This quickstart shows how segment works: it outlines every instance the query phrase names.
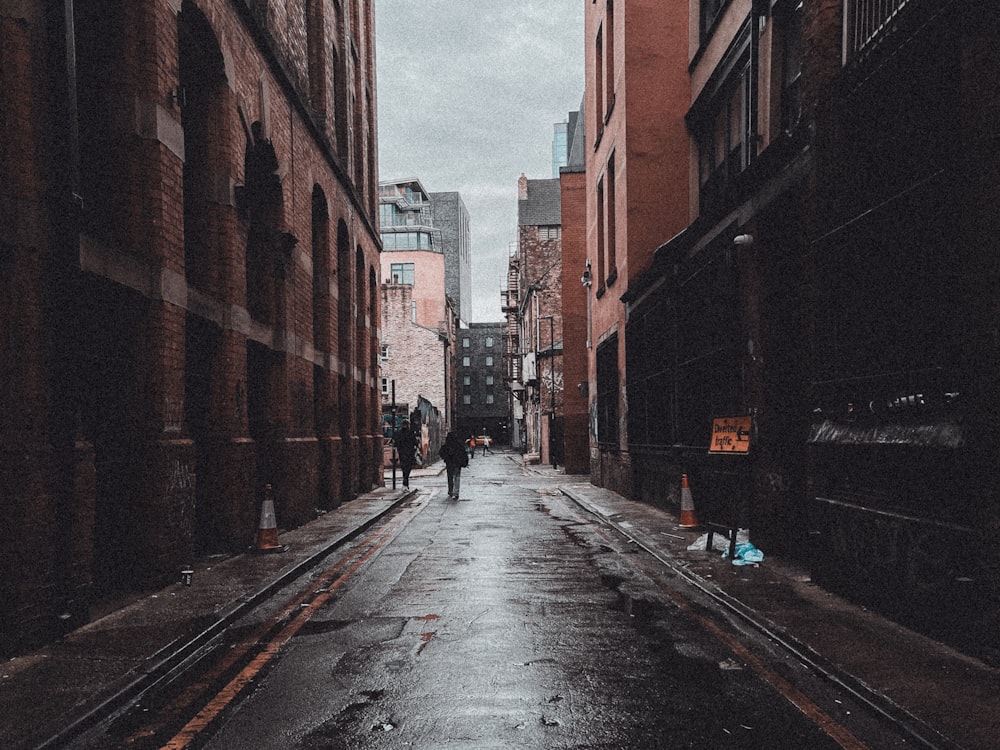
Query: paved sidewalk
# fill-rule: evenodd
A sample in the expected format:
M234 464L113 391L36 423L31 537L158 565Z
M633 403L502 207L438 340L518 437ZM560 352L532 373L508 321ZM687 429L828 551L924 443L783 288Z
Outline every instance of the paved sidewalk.
M679 528L675 514L618 495L590 484L585 476L567 476L562 484L562 492L653 552L692 583L747 617L771 636L797 650L803 662L853 690L878 710L906 724L914 734L914 747L989 750L1000 748L1000 670L916 633L813 585L807 571L766 555L758 566L734 566L717 551L688 550L703 533ZM557 474L549 467L533 467L535 474Z
M381 488L355 499L301 527L280 534L279 540L286 552L266 554L245 554L205 560L195 566L191 586L175 584L143 597L70 633L63 639L30 654L0 663L0 746L6 750L43 747L58 748L107 709L123 705L155 681L169 673L236 618L323 559L331 550L358 534L411 495L400 487L397 491Z

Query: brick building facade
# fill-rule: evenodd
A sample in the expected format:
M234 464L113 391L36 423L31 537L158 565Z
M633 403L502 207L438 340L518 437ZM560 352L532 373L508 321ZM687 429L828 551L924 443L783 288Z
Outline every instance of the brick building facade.
M391 387L395 384L397 402L405 402L411 410L420 402L434 413L435 428L426 437L429 455L436 456L444 431L451 429L455 422L456 366L455 338L459 320L458 300L469 293L466 287L471 271L469 215L458 193L428 193L417 178L379 182L381 225L384 250L381 258L383 314L381 374L383 414L391 409Z
M0 653L17 653L85 622L96 597L168 582L197 554L245 549L254 540L264 483L273 485L279 525L293 527L381 482L376 372L379 319L374 44L370 0L286 4L216 0L93 0L57 3L0 1L0 116L8 124L0 157L0 267L6 290L0 303L0 371L4 425L0 434L0 506L8 541L0 555Z
M687 473L700 519L747 527L759 548L809 563L815 581L979 656L997 659L995 635L1000 617L1000 558L992 541L1000 524L998 409L997 223L998 159L995 147L1000 74L997 15L989 3L927 0L715 0L670 4L638 0L608 0L588 5L586 123L593 148L586 165L588 256L593 268L590 375L592 481L655 504L679 507L679 477ZM727 415L751 420L749 452L739 456L710 454L712 420ZM583 335L567 325L567 348L586 347ZM658 97L642 96L655 75ZM640 54L653 41L656 54Z
M592 416L591 477L597 484L631 496L634 476L627 419L634 400L628 392L628 362L625 343L626 307L621 298L631 282L649 267L656 246L685 228L689 218L689 137L683 117L690 94L686 40L691 3L653 0L602 0L587 5L585 16L585 70L584 125L586 133L586 241L592 276L588 363L589 409Z
M567 474L589 474L591 463L588 356L593 344L590 338L593 297L592 265L587 262L586 206L587 186L584 150L586 142L585 119L573 112L568 120L574 129L569 133L566 165L560 169L560 213L562 225L561 247L562 261L562 313L564 336L563 359L563 463Z
M505 345L508 360L507 375L515 399L512 443L546 463L562 463L562 407L564 390L562 356L562 235L560 205L560 184L558 179L529 179L522 173L518 183L518 251L509 259L508 288L502 294L503 310L507 318Z

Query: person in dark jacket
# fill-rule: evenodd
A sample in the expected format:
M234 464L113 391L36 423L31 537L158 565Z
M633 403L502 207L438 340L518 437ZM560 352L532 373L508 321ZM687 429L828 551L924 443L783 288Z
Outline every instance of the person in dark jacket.
M469 459L466 447L453 431L449 431L440 450L440 456L444 461L446 466L448 486L448 496L458 500L460 491L461 469L468 464Z
M417 440L416 435L410 427L410 422L404 419L401 429L397 431L394 440L400 467L402 471L403 483L404 488L409 488L409 477L415 462L415 456L417 449Z

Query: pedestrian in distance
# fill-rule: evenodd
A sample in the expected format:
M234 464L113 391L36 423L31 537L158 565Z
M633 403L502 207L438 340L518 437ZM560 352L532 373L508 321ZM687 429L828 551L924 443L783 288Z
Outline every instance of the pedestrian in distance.
M449 498L459 500L461 476L461 469L469 465L469 456L466 447L453 431L449 431L439 453L446 466Z
M490 449L490 440L489 436L485 434L477 441L481 443L483 448L482 455L486 456L488 450L491 454L492 452Z
M474 458L477 441L474 435L470 435L470 437L465 441L465 445L468 451L468 455L470 459Z
M401 427L396 433L394 439L396 449L399 463L402 470L403 482L403 488L409 488L409 477L416 460L417 442L416 434L411 430L409 420L404 420Z

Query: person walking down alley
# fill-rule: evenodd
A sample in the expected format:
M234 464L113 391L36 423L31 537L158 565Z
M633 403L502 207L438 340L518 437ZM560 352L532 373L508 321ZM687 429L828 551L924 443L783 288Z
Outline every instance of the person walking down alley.
M409 420L404 420L401 429L397 431L394 440L397 452L398 460L402 471L403 483L404 488L409 488L409 477L416 459L417 443L416 434L411 430Z
M466 439L465 444L470 459L474 458L476 445L477 444L476 439L474 435L470 435L470 437Z
M449 497L458 500L460 492L461 469L469 464L469 456L466 447L453 431L449 431L439 453L446 466Z
M482 455L486 457L488 450L492 455L492 450L490 449L491 439L488 435L484 434L479 440L483 448Z

